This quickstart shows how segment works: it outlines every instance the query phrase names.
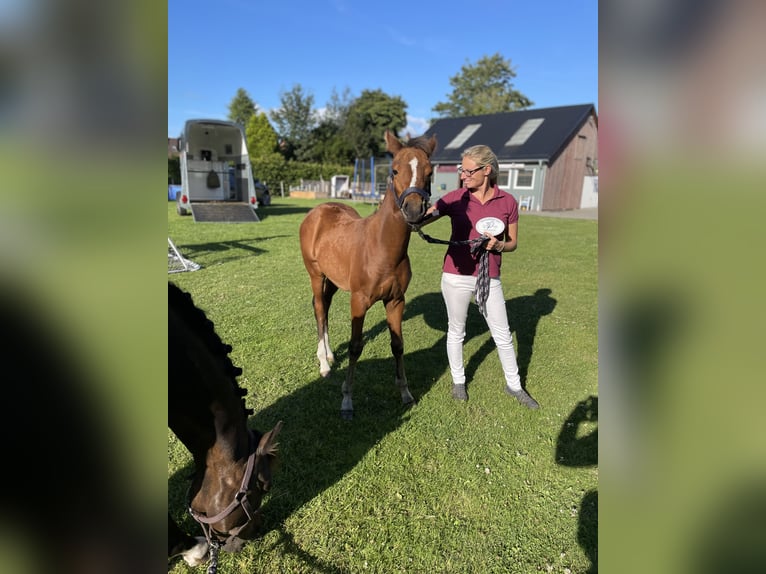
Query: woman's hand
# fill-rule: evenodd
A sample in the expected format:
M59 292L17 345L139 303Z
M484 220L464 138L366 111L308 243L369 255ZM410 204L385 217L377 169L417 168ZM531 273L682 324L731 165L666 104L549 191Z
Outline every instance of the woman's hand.
M505 241L500 240L496 237L485 231L483 234L484 236L489 238L489 240L485 246L485 249L489 251L502 252L505 246Z
M431 205L425 213L422 220L419 222L418 226L421 227L427 224L433 223L437 219L441 216L439 212L436 208L436 204Z

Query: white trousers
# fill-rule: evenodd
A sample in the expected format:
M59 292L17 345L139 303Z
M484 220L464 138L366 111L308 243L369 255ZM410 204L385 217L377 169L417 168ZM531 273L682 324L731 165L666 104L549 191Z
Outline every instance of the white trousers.
M466 333L466 323L469 305L474 295L477 277L442 273L441 288L448 316L448 326L446 346L453 384L466 384L463 357L463 344ZM507 386L514 390L521 390L521 383L507 315L501 281L493 277L490 281L489 295L486 305L487 314L485 319L496 346Z

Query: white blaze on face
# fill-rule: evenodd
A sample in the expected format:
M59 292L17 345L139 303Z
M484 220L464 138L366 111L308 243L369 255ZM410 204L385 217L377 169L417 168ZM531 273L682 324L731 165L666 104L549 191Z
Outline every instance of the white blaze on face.
M412 158L409 163L411 168L412 173L412 177L409 188L410 187L415 187L416 183L417 171L418 159L416 158Z

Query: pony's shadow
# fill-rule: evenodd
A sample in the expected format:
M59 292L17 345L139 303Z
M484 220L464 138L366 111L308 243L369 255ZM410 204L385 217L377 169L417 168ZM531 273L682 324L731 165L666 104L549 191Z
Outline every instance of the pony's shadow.
M295 544L283 525L286 520L318 495L341 479L358 464L367 453L387 435L406 423L412 411L401 403L401 398L394 384L394 362L392 357L365 360L363 353L357 365L354 387L354 421L350 423L340 418L341 384L345 376L345 369L334 370L329 380L319 378L257 413L250 421L258 428L270 428L279 420L286 421L280 436L280 456L279 485L264 507L265 530L279 530L282 550L309 559ZM446 356L446 311L441 292L425 293L407 302L404 315L405 367L410 388L417 401L429 392L434 383L448 371ZM524 367L528 366L538 322L542 316L551 313L556 304L548 289L540 289L532 296L520 297L506 303L513 314L512 325L524 347L521 356L527 358ZM408 351L407 321L419 317L439 334L432 344L422 348ZM471 305L473 320L467 327L467 338L487 332L486 322ZM364 331L364 341L369 342L373 337L387 336L388 325L384 319ZM474 371L493 347L490 343L468 360ZM348 356L348 340L335 348L336 363L342 362ZM314 567L319 567L311 557Z
M340 572L335 567L325 564L298 545L284 525L285 521L350 472L377 443L408 421L411 409L403 405L394 381L394 357L366 359L363 353L357 365L354 387L354 422L343 421L340 416L341 385L346 373L344 368L335 368L328 379L318 378L256 413L248 423L251 428L270 429L281 419L285 423L279 437L280 465L275 478L275 489L263 506L264 525L261 533L278 532L277 544L283 553L291 554L317 571L331 573ZM441 292L423 294L406 302L404 317L405 367L410 389L417 402L449 368L446 359L446 311ZM528 366L537 325L542 316L550 313L555 305L548 289L540 289L533 296L520 297L507 302L512 323L521 347L520 356L525 358L524 369ZM432 344L413 351L407 337L407 321L420 316L429 327L440 333ZM190 464L169 479L169 504L183 507L183 487L194 467ZM466 339L487 332L486 324L473 304L469 311ZM471 375L494 347L491 340L469 359L467 375ZM364 331L365 342L379 336L388 336L386 320L382 320ZM348 354L348 340L335 347L336 364L342 363ZM185 515L178 523L194 530L194 522Z
M394 382L394 358L365 359L363 353L356 367L354 390L354 418L351 422L342 420L340 415L341 393L340 388L346 374L345 368L334 369L328 379L320 377L256 413L250 420L250 426L260 429L271 428L279 419L285 422L279 437L279 467L275 476L275 489L263 506L264 525L263 532L277 531L282 552L291 554L320 572L338 572L334 567L326 565L297 545L284 525L285 521L320 494L343 478L385 437L407 423L412 409L402 404L400 394ZM405 322L405 367L411 391L417 401L427 393L446 368L444 358L445 336L441 335L431 346L407 352L407 331ZM444 312L440 294L426 294L407 302L404 320L422 314L428 323L439 320L433 316ZM365 332L365 340L378 335L387 336L387 326L384 319ZM336 363L341 363L341 353L347 353L347 342L336 349Z
M274 236L250 238L246 238L235 240L189 244L185 244L178 246L184 256L192 259L206 254L217 253L225 253L228 255L221 260L217 261L217 263L245 258L264 253L266 250L256 246L257 243L280 237L287 237L284 235L278 235Z
M366 359L363 353L356 367L354 390L354 421L342 421L340 414L341 386L346 374L345 368L335 368L328 379L318 377L314 380L251 416L247 426L263 431L272 427L279 421L285 421L279 436L279 455L274 490L263 506L264 521L261 537L273 530L278 533L277 545L282 553L292 555L315 571L333 574L340 571L326 564L296 543L284 524L287 519L325 490L335 484L357 465L367 453L387 435L407 422L412 408L402 404L399 392L394 382L394 358L389 354L386 358ZM417 401L426 394L445 369L444 352L446 337L442 334L431 346L408 352L406 320L422 314L429 325L442 325L445 313L441 294L429 293L407 302L404 315L405 367L411 391ZM194 464L190 462L170 476L168 484L168 502L171 515L186 532L196 532L200 529L185 510L187 488L194 470ZM388 337L386 320L382 320L365 332L365 342L378 335ZM348 341L335 348L336 364L340 364L347 353ZM315 360L310 354L305 360Z

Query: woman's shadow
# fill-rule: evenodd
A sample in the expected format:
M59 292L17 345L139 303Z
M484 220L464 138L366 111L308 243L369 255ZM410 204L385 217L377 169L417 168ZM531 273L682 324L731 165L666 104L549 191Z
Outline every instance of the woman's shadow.
M558 300L551 297L552 290L548 288L540 288L532 295L520 296L506 301L506 308L511 332L514 336L514 345L522 386L526 388L526 383L529 366L531 362L538 325L543 316L552 314ZM465 366L466 378L469 384L480 365L496 348L491 336L472 356L467 358ZM466 328L466 341L475 336L487 332L486 322L475 306L470 305ZM442 327L446 329L446 324Z

